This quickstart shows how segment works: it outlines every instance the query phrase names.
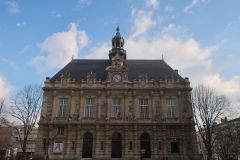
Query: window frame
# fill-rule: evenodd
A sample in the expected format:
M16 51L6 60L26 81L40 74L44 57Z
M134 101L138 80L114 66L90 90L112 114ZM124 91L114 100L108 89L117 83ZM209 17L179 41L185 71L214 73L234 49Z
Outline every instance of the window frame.
M143 98L139 99L139 106L140 118L147 119L145 118L149 118L149 106L148 99L146 98Z
M57 135L64 135L64 127L57 127Z
M85 117L92 118L94 118L94 114L95 104L95 99L93 98L86 98L85 101Z
M122 107L121 99L117 98L113 98L112 101L112 115L117 118L118 117L117 113L118 109L121 114L121 107L122 109L121 105ZM121 118L121 115L120 116Z
M176 100L174 99L166 99L166 103L167 113L167 118L176 118Z
M58 117L67 117L68 109L68 99L66 98L59 98L58 105Z

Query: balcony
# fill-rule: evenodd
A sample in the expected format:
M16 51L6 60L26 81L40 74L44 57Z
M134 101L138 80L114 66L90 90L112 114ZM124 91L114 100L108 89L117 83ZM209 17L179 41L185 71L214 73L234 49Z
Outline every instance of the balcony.
M118 123L123 122L123 118L121 117L110 117L110 122L114 123Z
M179 123L180 122L179 118L175 117L171 117L169 118L165 118L165 122L168 123Z
M84 123L91 123L95 122L95 118L93 117L83 117L81 121Z
M139 121L137 122L143 123L147 123L151 122L151 118L141 118L141 117L137 119Z

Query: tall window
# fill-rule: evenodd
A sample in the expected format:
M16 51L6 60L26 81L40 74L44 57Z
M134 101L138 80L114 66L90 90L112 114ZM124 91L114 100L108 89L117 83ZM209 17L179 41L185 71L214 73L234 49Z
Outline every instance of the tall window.
M87 98L86 101L86 108L85 117L92 117L93 119L94 115L94 99L90 98Z
M139 100L140 114L140 118L149 118L149 111L148 100L146 99L141 99Z
M167 99L166 101L167 111L167 118L174 118L176 115L176 111L175 100L171 99Z
M58 127L57 130L57 135L64 135L64 127Z
M59 117L67 117L67 111L68 103L68 99L64 98L60 98L59 101L58 116Z
M112 104L113 109L112 107L113 116L116 117L120 117L121 115L121 100L119 99L113 99L112 103L113 105Z

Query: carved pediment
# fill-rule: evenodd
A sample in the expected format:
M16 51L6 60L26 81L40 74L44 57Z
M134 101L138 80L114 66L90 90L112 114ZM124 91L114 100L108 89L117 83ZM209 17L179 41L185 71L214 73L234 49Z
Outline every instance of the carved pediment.
M93 86L94 82L95 84L96 78L96 74L94 74L93 75L92 70L90 74L87 74L87 82L88 86Z
M108 71L113 71L118 70L125 71L129 70L124 66L124 58L117 53L114 57L112 57L111 61L112 59L112 64L105 69Z
M141 87L145 87L147 82L148 78L147 74L141 73L143 74L139 74L139 83Z
M66 72L61 74L60 79L61 77L61 82L62 86L65 86L69 83L70 79L70 72L69 74L66 70Z
M165 82L167 87L173 87L174 81L174 79L173 75L165 75Z

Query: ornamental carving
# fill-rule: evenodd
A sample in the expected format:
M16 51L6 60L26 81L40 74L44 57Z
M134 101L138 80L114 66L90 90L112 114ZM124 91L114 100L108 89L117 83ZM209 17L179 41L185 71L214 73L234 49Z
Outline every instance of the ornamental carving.
M173 75L165 75L165 82L167 87L173 87L174 81L174 79Z
M147 82L148 77L147 74L142 74L144 73L140 74L139 75L139 83L141 87L145 87Z
M65 86L69 83L70 79L70 72L69 74L66 70L66 72L61 74L60 79L61 77L61 82L62 86Z
M118 53L113 57L112 58L112 63L110 67L109 65L106 69L107 71L112 70L123 70L127 71L128 70L124 65L124 57L119 55Z
M96 74L94 74L93 75L92 70L90 74L87 74L87 82L88 86L93 86L94 82L95 84L96 78Z
M107 110L105 101L102 101L101 108L102 115L106 115L106 112Z
M158 101L156 101L156 115L160 115L161 111L161 109Z

